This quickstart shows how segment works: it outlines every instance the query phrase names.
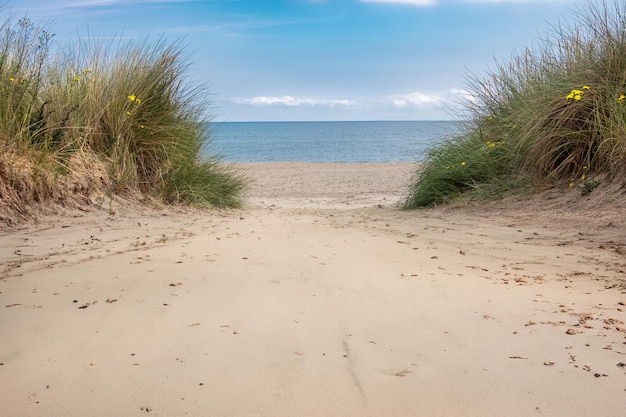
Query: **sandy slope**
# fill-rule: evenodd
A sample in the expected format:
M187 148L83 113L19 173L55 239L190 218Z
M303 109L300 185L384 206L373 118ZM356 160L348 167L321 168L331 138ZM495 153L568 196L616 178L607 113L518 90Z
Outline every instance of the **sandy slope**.
M626 399L626 270L624 215L619 209L580 212L549 199L402 213L392 206L402 198L402 186L412 171L408 165L253 164L241 166L256 180L247 209L235 212L153 211L116 207L116 213L95 209L76 218L54 217L0 235L0 414L10 416L101 416L105 415L226 416L623 416Z

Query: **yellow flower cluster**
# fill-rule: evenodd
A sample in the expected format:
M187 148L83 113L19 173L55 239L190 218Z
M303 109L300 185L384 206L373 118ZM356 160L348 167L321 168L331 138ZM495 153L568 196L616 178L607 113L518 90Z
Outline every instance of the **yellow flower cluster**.
M131 101L136 103L139 104L141 103L141 101L140 99L135 96L137 95L132 94L130 95L128 95L127 98Z
M139 98L134 94L130 94L126 97L129 101L138 105L141 104L141 99ZM126 111L126 115L129 116L131 115L131 111ZM141 129L145 129L145 127L142 123L140 126Z
M574 89L566 96L566 100L571 100L580 101L582 98L585 89L586 90L590 90L590 86L584 85L580 90L578 89Z
M128 100L129 100L134 103L139 104L141 103L141 101L135 94L131 94L127 96ZM129 115L132 113L129 111L127 111L126 114Z

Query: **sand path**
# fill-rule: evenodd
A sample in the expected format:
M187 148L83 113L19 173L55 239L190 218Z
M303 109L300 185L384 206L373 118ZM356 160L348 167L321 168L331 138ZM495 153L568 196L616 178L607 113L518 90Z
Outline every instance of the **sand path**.
M281 189L263 195L259 186L270 175L267 166L251 166L249 171L258 179L248 209L235 212L211 213L118 209L115 215L98 209L74 218L53 218L0 235L0 403L6 416L100 416L104 415L233 416L622 416L626 400L626 261L622 228L597 216L584 231L561 226L571 220L561 212L545 218L496 206L487 214L482 210L456 209L401 212L392 207L401 194L356 189L363 172L349 181L358 198L341 199L342 193L317 192L304 196ZM395 183L406 180L406 167L396 167ZM313 169L300 176L272 170L302 180L314 177ZM332 172L346 179L347 172Z

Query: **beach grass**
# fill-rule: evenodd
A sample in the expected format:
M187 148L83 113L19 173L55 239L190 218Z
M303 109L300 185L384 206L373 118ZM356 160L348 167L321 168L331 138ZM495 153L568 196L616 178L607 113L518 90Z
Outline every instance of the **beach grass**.
M239 206L246 181L242 176L210 153L209 112L211 108L207 87L195 84L188 78L189 58L181 44L160 39L155 42L118 40L105 42L86 40L62 47L54 43L53 35L24 17L17 21L7 18L0 31L0 213L26 215L34 204L84 205L96 195L140 195L168 203L231 207Z
M511 193L532 192L550 187L579 188L587 194L600 182L624 179L626 160L626 6L621 2L588 2L575 11L570 22L553 26L553 31L536 47L515 55L507 62L496 62L494 70L482 75L473 74L468 77L468 99L464 106L466 124L460 133L436 145L418 170L405 204L406 209L449 203L458 199L494 199Z

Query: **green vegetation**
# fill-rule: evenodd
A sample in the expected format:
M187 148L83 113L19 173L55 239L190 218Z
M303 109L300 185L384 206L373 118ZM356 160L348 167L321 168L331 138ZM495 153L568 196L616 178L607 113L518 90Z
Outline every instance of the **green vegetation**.
M205 157L209 140L208 123L203 121L209 108L205 88L193 84L186 78L187 58L178 43L168 44L162 39L152 44L147 42L113 43L108 44L84 42L62 49L52 44L53 36L25 18L13 24L9 18L0 28L0 215L26 215L32 205L52 203L77 207L104 195L141 195L169 203L231 207L239 205L245 181L238 173L220 163L216 157Z
M472 75L467 83L470 97L466 104L469 120L461 133L436 146L418 171L404 207L413 208L446 203L459 198L495 198L514 191L536 190L546 186L580 187L586 195L598 182L583 182L588 177L624 178L626 157L626 5L622 2L589 3L574 14L572 25L558 25L537 49L528 49L505 63L495 63L495 70L483 76Z

